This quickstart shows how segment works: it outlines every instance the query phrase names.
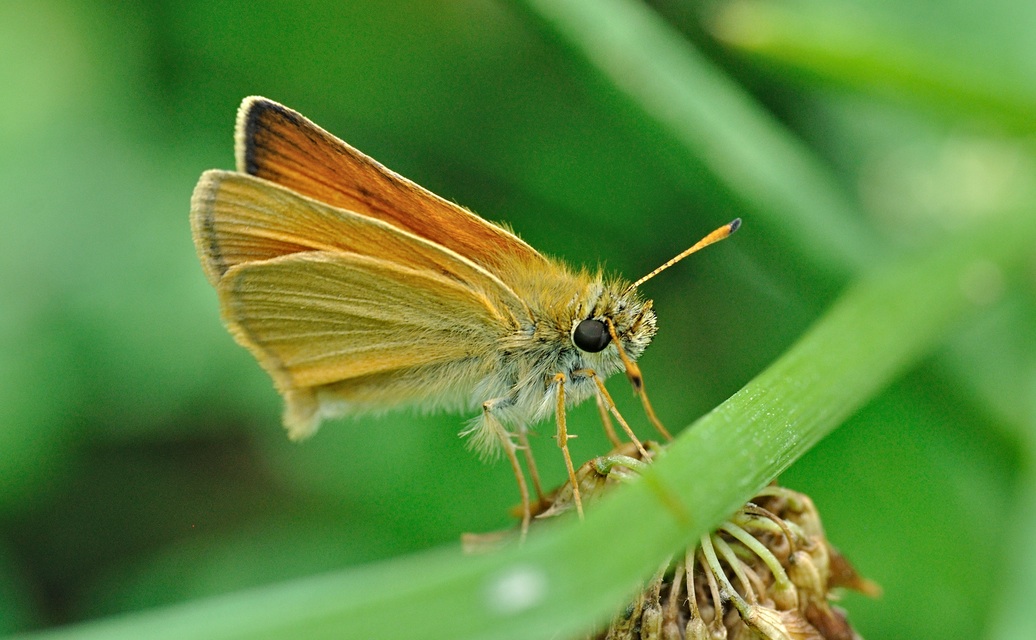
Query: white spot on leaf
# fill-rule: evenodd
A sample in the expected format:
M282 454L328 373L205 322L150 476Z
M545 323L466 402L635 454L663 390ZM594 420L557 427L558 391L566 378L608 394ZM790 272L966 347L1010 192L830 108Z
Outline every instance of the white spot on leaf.
M488 585L486 594L487 604L490 610L496 613L507 615L519 613L529 609L541 603L546 597L548 581L544 572L538 568L528 567L515 567L493 578Z

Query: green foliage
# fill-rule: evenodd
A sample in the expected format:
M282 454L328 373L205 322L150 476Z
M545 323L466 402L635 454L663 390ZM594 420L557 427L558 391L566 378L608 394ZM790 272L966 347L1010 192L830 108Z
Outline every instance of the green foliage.
M897 4L886 0L681 3L608 0L432 3L205 3L90 4L54 1L0 7L0 79L8 97L0 125L0 490L0 634L71 624L54 637L548 637L557 630L577 631L608 614L668 553L711 526L772 477L814 496L833 542L886 592L880 602L848 597L852 621L867 638L1032 637L1022 598L1033 591L1033 452L1036 445L1036 219L1031 141L1035 80L1031 2ZM507 220L533 247L637 277L736 215L746 220L739 234L646 284L659 312L661 332L641 362L655 407L670 427L695 421L645 479L603 503L586 520L536 531L524 547L489 556L462 557L458 534L506 527L516 494L507 465L481 465L456 436L466 417L394 415L329 425L311 441L292 445L280 432L277 394L254 362L220 327L215 297L196 262L187 223L189 193L202 169L232 166L233 109L250 93L289 104L406 176L493 219ZM592 406L572 412L573 456L582 461L607 449ZM547 597L508 611L492 595L504 576L547 587ZM533 445L548 483L560 481L563 469L545 423ZM609 384L624 413L648 433L636 403L618 378Z

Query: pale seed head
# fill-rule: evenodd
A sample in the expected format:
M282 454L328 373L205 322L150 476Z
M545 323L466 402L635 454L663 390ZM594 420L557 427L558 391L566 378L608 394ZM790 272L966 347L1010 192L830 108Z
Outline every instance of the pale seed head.
M853 640L857 637L842 611L830 605L832 587L845 587L870 595L881 593L877 585L861 577L841 554L828 544L817 509L809 496L772 484L760 492L706 540L706 547L696 545L657 573L631 602L616 614L607 628L586 638L596 640L747 640L761 638L768 640ZM644 461L634 445L628 445L582 465L575 473L584 505L591 505L616 484L634 480L649 460ZM552 493L536 519L558 516L574 509L572 488L567 483ZM655 443L646 443L649 452L659 451Z

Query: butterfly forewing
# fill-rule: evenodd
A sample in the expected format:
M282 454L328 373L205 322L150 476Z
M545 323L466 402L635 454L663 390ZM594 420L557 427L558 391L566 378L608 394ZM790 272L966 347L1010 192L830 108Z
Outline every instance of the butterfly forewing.
M542 268L546 259L515 235L440 197L399 175L317 126L299 113L264 98L253 97L245 100L238 114L236 148L238 170L276 183L327 204L381 220L448 248L486 268L509 284L506 275L516 264Z
M365 255L416 270L424 270L449 277L467 286L473 295L491 298L500 323L515 327L519 318L527 316L526 306L511 289L497 278L469 260L441 246L377 219L327 205L261 179L238 173L214 170L205 172L197 185L192 201L192 224L197 248L210 281L216 286L227 269L236 265L265 260L304 251L338 251Z

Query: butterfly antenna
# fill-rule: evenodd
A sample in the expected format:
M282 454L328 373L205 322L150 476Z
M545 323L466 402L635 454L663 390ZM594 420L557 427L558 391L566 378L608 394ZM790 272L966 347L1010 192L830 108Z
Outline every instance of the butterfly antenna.
M725 225L713 231L704 237L692 246L666 262L629 286L626 291L632 291L661 272L672 266L688 256L710 245L725 239L738 230L741 224L741 219L738 218Z

